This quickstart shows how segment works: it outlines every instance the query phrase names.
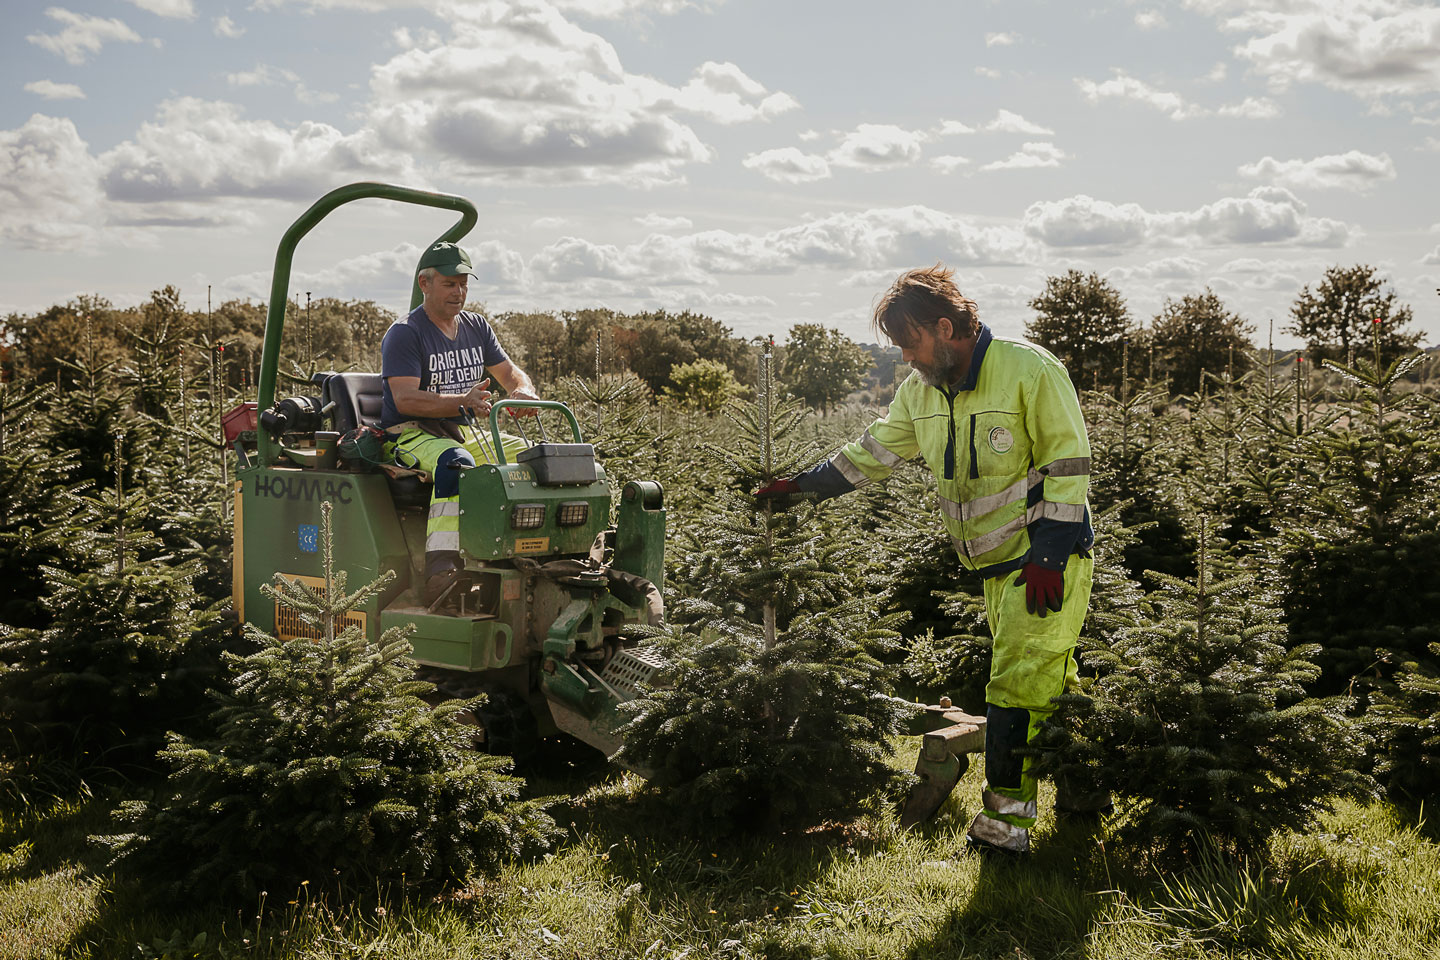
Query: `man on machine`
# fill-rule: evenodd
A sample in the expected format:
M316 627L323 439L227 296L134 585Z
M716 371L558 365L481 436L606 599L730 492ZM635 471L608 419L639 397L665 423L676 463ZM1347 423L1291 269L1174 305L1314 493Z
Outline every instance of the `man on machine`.
M505 353L488 321L478 313L465 310L469 276L474 273L468 253L454 243L436 242L419 260L417 281L424 298L421 305L390 327L382 341L383 402L381 424L389 435L397 463L431 474L434 484L427 528L424 603L432 608L440 601L451 608L466 585L459 552L459 468L496 460L494 452L477 438L466 442L460 429L467 413L480 421L488 418L493 400L487 368L513 399L539 399L530 377ZM501 435L508 459L527 445L522 439Z

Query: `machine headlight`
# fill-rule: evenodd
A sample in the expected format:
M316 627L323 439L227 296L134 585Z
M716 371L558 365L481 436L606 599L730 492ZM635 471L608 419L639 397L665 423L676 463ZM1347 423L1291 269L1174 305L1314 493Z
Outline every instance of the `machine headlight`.
M544 524L546 506L542 503L525 503L515 505L512 509L512 528L519 530L535 529L540 527Z
M565 527L577 526L585 524L588 518L589 503L585 501L570 501L560 503L558 511L557 521L560 526Z

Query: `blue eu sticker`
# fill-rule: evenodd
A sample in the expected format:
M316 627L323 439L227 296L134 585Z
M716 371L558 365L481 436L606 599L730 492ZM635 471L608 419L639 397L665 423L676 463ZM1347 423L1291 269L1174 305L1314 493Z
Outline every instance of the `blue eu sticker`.
M315 553L318 549L318 525L303 524L298 527L298 539L299 549L304 552Z

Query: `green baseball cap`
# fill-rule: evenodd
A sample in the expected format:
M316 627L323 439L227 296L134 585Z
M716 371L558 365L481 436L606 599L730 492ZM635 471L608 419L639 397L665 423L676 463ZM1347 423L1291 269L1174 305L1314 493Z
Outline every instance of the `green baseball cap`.
M417 267L417 273L427 268L433 268L443 275L450 276L474 273L470 258L462 248L455 244L441 241L435 244L422 255Z

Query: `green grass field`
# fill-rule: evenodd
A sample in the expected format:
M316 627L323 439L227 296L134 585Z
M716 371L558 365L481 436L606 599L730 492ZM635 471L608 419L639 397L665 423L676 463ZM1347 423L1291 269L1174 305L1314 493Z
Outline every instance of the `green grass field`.
M200 889L185 902L156 907L138 883L107 874L104 853L86 838L105 831L113 797L58 802L46 811L7 811L0 820L0 958L190 958L599 958L1094 958L1173 957L1440 958L1440 835L1419 816L1382 804L1343 804L1311 834L1277 836L1267 865L1238 867L1210 858L1163 877L1144 865L1142 851L1120 849L1101 827L1053 823L1045 787L1035 852L1029 863L992 862L965 853L962 834L977 802L981 780L976 763L939 816L924 831L901 833L890 810L792 835L720 839L678 835L668 827L664 808L636 777L617 774L535 784L540 790L575 791L555 807L567 836L545 859L514 864L432 901L397 894L342 903L311 899L306 891L274 891L242 910L215 906ZM919 739L909 739L895 762L912 763Z

